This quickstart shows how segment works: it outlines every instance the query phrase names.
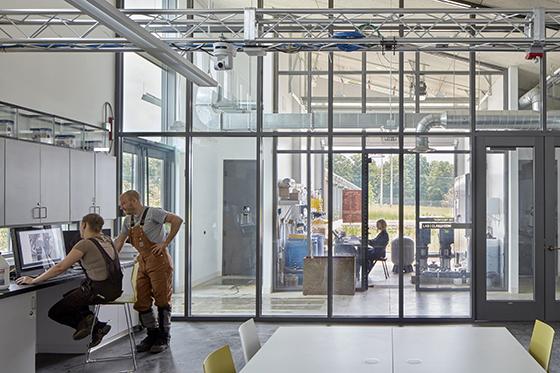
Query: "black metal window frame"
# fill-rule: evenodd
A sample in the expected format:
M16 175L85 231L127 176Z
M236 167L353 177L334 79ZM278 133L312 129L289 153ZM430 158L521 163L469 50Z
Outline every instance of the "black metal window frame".
M333 296L332 247L328 251L329 262L328 271L328 301L327 314L321 317L289 316L262 316L262 254L263 250L262 191L265 186L261 180L262 172L262 140L266 138L287 137L328 137L329 198L332 199L332 176L333 138L337 136L349 136L362 137L363 133L339 131L333 129L333 77L335 73L332 60L333 53L328 51L329 61L327 73L328 79L328 128L327 132L281 133L263 131L263 57L257 57L257 120L256 131L244 132L196 132L192 130L193 84L187 83L186 98L187 117L185 131L177 132L122 132L123 70L122 54L117 55L116 69L117 73L116 86L117 127L115 132L117 143L117 157L120 157L119 146L123 140L143 136L184 137L186 141L187 172L184 176L187 188L185 203L187 214L186 234L185 293L185 315L174 318L178 320L244 320L248 317L254 317L258 320L269 321L365 322L402 322L411 323L464 322L468 323L476 320L476 302L479 290L477 284L478 263L477 251L471 248L472 257L471 316L466 318L440 317L404 317L404 300L403 275L399 273L399 314L398 318L340 317L333 316L332 301ZM190 277L192 246L190 233L191 229L192 213L190 207L192 184L192 139L198 137L249 137L256 138L257 170L257 229L258 235L256 251L257 258L256 281L256 301L254 314L245 316L192 316L191 311L191 285ZM475 153L477 138L481 136L505 136L499 132L476 130L476 77L480 74L477 70L476 52L470 51L468 59L470 132L460 132L430 133L429 137L461 136L470 138L471 180L473 196L476 192L476 178L477 160ZM391 134L399 137L399 168L403 170L403 155L408 152L404 147L405 138L418 136L416 133L404 132L404 76L406 72L404 64L404 52L397 52L399 59L399 131ZM541 130L512 132L506 135L512 137L539 136L549 136L560 137L560 133L548 131L546 124L546 100L543 100L541 115ZM541 97L546 97L546 86L544 82L546 75L546 54L540 62ZM399 231L403 232L404 201L402 187L399 192ZM472 214L472 236L477 237L476 213L476 205L473 197L471 202ZM278 76L284 73L277 70L278 58L274 58L277 73L273 78L273 84L277 86ZM386 135L382 132L367 132L367 136ZM328 235L332 237L332 223L328 223ZM329 207L328 216L332 221L333 207ZM402 171L399 176L399 184L403 185ZM193 8L193 0L188 0L188 7ZM259 0L256 7L262 7L263 0ZM121 171L119 170L118 184L120 189ZM333 0L329 0L329 8L333 8ZM399 1L400 8L404 7L404 0ZM402 247L402 232L398 239ZM273 105L277 113L277 103Z

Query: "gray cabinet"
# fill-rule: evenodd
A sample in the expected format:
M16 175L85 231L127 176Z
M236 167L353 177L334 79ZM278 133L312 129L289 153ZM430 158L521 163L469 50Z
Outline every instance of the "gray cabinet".
M6 139L5 152L5 177L6 181L5 185L5 224L10 225L41 223L41 205L40 201L41 185L41 170L40 166L41 144Z
M27 293L2 299L0 303L0 330L2 330L4 341L0 349L1 372L35 372L36 334L36 292L29 292Z
M107 220L116 219L116 158L106 154L89 152L30 142L8 139L0 139L0 177L5 179L0 181L0 226L7 226L52 223L60 223L72 221L80 221L83 216L92 212L97 212Z
M13 225L62 222L69 221L69 153L68 149L28 142L5 139L5 173L1 173L6 178L5 189L5 218L4 225Z
M70 150L70 221L80 221L84 215L95 211L95 180L94 176L95 156L93 152L89 152L74 150Z
M95 153L95 198L96 212L100 214L105 220L111 220L116 218L117 201L116 198L116 158L112 156L102 153Z
M0 138L0 226L5 225L5 139Z
M43 145L41 147L41 196L40 200L41 204L41 222L46 223L65 222L69 221L70 215L70 200L69 196L70 190L70 150L66 148Z

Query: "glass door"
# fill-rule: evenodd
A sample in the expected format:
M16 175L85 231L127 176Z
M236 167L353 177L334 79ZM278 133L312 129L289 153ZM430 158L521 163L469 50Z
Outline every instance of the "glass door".
M541 138L531 137L480 137L477 143L477 191L476 195L477 223L477 320L528 320L544 317L544 185L544 145Z
M545 221L545 248L546 284L545 288L546 292L546 297L545 318L550 321L560 321L560 237L559 239L560 224L558 204L560 200L560 138L554 137L546 138L545 159L545 168L546 172L545 179L545 196L546 200L545 211L546 216Z

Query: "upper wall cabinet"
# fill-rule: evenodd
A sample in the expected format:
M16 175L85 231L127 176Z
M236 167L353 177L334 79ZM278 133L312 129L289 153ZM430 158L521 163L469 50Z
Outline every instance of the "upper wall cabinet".
M0 226L5 225L5 145L6 143L4 138L0 138Z
M117 205L116 194L116 158L107 154L99 153L95 153L95 200L96 212L101 215L105 220L111 220L116 218Z
M40 223L41 219L41 169L40 165L41 149L41 144L6 139L5 152L5 224L8 225L16 225L34 223Z
M41 145L41 196L40 200L41 204L41 222L68 222L70 215L70 200L69 196L70 190L70 149Z
M68 222L69 218L70 203L69 198L69 149L60 148L27 142L6 139L5 152L5 190L5 225L19 225L23 224Z
M94 172L95 166L95 153L76 150L71 150L70 165L70 204L71 208L70 221L80 221L82 217L90 213L95 212L95 176Z

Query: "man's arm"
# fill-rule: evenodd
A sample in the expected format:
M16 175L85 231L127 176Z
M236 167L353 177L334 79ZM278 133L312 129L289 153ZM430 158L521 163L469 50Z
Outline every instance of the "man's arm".
M128 236L128 234L121 232L119 236L115 239L113 243L118 254L121 251Z
M17 279L16 282L18 285L27 284L37 284L41 282L45 281L51 278L55 277L64 272L68 269L75 263L79 261L84 255L80 250L72 249L68 255L60 262L39 276L34 278L28 276L24 276Z
M163 255L164 251L169 245L175 237L180 229L183 222L182 218L172 213L167 213L163 222L171 224L171 228L169 233L165 241L159 244L155 245L151 252L155 255Z
M165 223L169 223L171 224L171 228L169 233L165 241L167 247L171 243L180 229L183 222L183 219L177 215L176 215L172 213L168 213L165 218Z

